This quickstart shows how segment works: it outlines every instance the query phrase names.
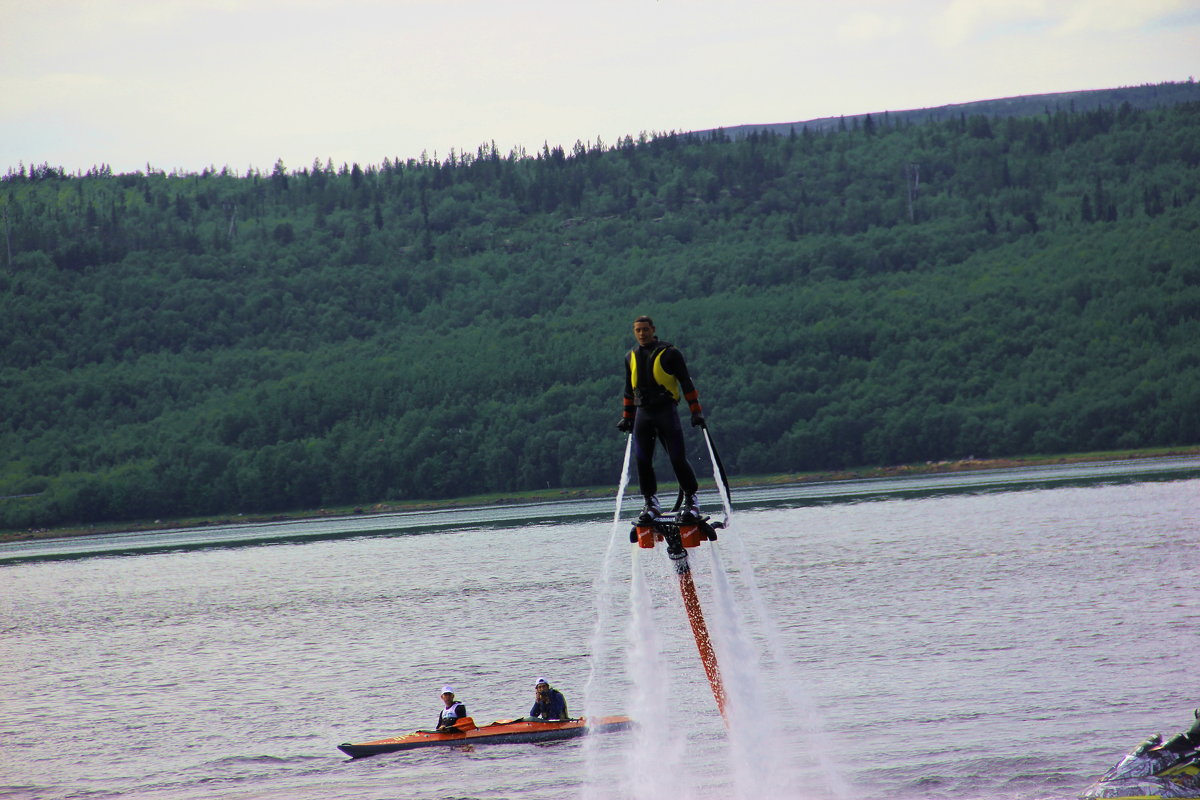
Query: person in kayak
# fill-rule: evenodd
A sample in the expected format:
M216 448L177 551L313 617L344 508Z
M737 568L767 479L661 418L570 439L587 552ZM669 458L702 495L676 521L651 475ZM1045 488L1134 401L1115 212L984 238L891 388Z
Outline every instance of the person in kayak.
M441 698L444 704L444 708L441 712L437 721L436 730L441 730L447 728L454 728L459 720L467 716L467 712L464 704L455 700L454 690L452 686L447 685L442 687Z
M551 687L545 678L539 677L535 685L535 701L529 713L530 717L539 718L547 720L566 720L570 719L565 698L561 692Z
M679 518L681 522L699 521L699 511L695 497L698 487L696 476L687 459L683 433L676 407L681 397L687 401L693 426L704 427L706 423L696 390L682 353L672 345L657 338L653 319L641 315L633 323L633 333L639 345L626 356L622 417L617 427L620 431L632 434L640 489L646 501L638 522L650 523L662 513L657 496L657 481L652 459L656 442L661 439L684 496Z

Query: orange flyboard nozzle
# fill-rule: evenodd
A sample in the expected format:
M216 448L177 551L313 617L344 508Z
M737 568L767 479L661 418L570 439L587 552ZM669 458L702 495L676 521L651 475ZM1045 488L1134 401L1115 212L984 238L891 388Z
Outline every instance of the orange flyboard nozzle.
M698 525L688 525L680 527L680 536L682 544L685 548L693 548L699 546L704 537Z
M638 547L646 549L653 548L656 536L655 529L651 526L639 526L635 528Z

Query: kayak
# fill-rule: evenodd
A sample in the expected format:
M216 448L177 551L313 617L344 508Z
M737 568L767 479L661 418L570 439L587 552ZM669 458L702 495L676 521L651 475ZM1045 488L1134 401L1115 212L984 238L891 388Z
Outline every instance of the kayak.
M1162 749L1162 736L1155 735L1140 744L1084 791L1080 796L1083 800L1158 800L1162 798L1184 798L1200 800L1200 752L1177 753Z
M352 758L356 758L429 746L461 744L506 744L539 742L573 738L592 733L605 733L629 729L633 720L624 716L600 717L598 724L589 725L584 718L562 721L548 721L535 718L522 718L496 721L486 726L476 727L470 717L463 718L452 732L420 730L404 735L361 743L342 743L337 748Z

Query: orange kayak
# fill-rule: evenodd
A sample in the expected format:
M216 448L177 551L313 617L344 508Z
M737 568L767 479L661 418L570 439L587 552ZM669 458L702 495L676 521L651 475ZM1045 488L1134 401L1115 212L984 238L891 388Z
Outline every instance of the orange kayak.
M593 733L605 733L629 729L633 720L624 716L601 717L597 724L588 724L584 718L562 721L548 721L532 718L500 720L483 727L476 727L470 717L459 720L459 727L452 732L420 730L404 735L361 743L342 743L337 748L352 758L358 758L384 753L437 745L470 744L503 744L539 742L573 738Z

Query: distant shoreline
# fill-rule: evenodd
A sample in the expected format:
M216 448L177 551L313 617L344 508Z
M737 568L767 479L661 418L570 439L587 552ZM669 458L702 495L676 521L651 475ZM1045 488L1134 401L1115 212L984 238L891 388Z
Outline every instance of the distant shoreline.
M45 529L0 531L0 542L14 542L113 533L195 528L223 525L301 520L358 515L437 510L570 499L587 499L607 496L613 493L613 487L583 487L577 488L480 495L446 499L380 503L275 513L219 514L188 518L147 520L63 526ZM1156 448L1046 456L1020 456L984 459L970 458L957 460L879 467L862 467L847 470L748 476L729 479L732 487L757 487L926 475L993 469L1200 455L1200 445L1179 447ZM702 482L702 488L713 488L710 479ZM627 495L637 491L627 488Z

